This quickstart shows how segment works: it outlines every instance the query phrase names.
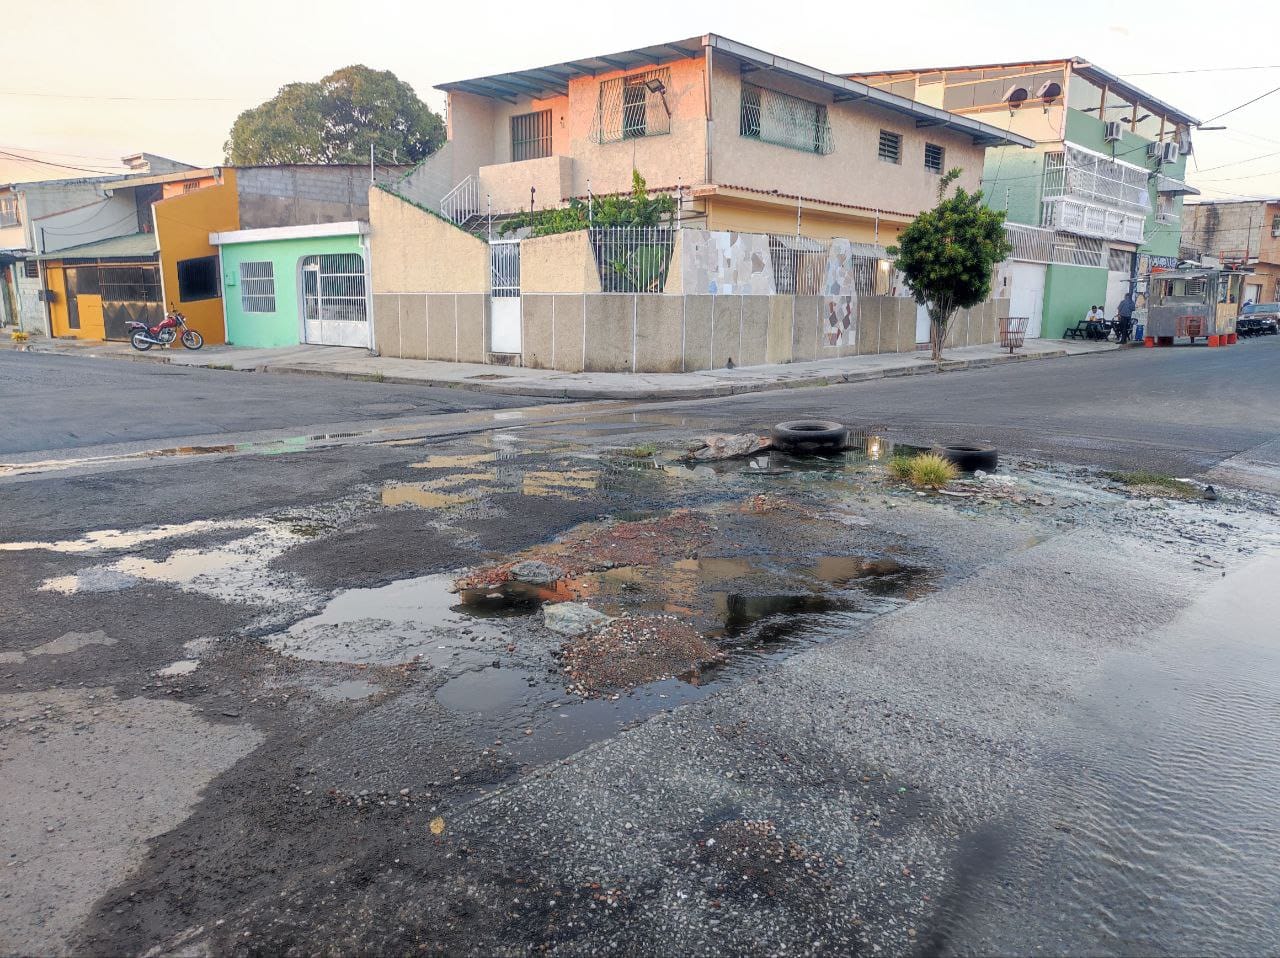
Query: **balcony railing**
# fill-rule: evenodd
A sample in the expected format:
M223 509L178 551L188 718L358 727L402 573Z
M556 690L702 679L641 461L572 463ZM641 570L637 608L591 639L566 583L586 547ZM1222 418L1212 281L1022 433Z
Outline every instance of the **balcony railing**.
M1065 197L1144 214L1151 208L1148 187L1149 172L1143 168L1105 157L1069 144L1065 150L1046 154L1045 163L1043 197L1047 199Z
M1043 226L1054 230L1099 238L1140 244L1144 241L1145 215L1126 212L1071 198L1060 197L1044 201Z
M1013 248L1008 259L1040 263L1047 263L1053 260L1054 230L1022 224L1005 222L1006 237Z

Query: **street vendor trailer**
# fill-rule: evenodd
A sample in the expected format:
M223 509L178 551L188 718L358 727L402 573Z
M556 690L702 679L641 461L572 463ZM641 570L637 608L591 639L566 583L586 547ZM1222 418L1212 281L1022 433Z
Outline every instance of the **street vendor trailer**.
M1153 272L1148 275L1145 309L1139 310L1138 322L1144 326L1143 341L1146 347L1172 345L1179 339L1194 341L1203 337L1209 346L1224 346L1236 343L1236 320L1239 312L1245 272L1204 268L1180 268Z

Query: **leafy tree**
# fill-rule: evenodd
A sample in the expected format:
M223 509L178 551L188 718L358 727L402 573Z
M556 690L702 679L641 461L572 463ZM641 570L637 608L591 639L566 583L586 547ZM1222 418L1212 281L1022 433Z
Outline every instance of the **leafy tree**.
M962 172L954 167L941 180L938 191L938 203L934 208L921 212L900 234L897 245L886 250L894 259L894 267L901 272L917 303L926 306L931 320L932 359L940 362L948 327L955 310L975 307L990 295L994 267L1012 251L1003 228L1005 213L985 207L981 191L971 194L959 187L953 197L943 199L947 189Z
M376 71L360 64L339 69L316 82L287 83L275 97L238 115L224 148L227 163L242 165L288 163L368 163L371 143L383 163L393 156L397 162L415 163L433 152L445 139L443 119L418 98L411 87L389 71Z

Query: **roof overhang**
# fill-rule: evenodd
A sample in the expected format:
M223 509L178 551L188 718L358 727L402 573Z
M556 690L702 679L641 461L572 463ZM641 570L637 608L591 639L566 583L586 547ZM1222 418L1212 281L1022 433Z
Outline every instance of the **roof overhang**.
M1180 180L1157 173L1157 193L1169 195L1201 195L1199 190Z
M997 146L1014 145L1030 148L1036 144L1034 140L998 128L994 126L879 89L849 78L812 67L715 35L709 35L703 39L707 46L724 52L757 68L780 73L825 89L831 93L834 102L859 102L912 118L919 127L935 126L972 137L974 144L981 146Z
M177 182L182 182L220 176L221 171L219 167L185 170L176 172L135 176L127 176L122 179L114 181L103 187L105 191L109 192L114 190Z
M209 234L209 245L218 246L231 244L298 239L349 236L361 236L369 234L369 224L364 221L346 221L342 222L215 232Z
M1115 75L1081 58L1071 58L1071 70L1098 84L1105 84L1109 89L1136 101L1145 108L1154 107L1159 112L1168 117L1191 126L1198 126L1201 121L1155 97Z
M1015 145L1030 148L1036 144L1033 140L984 123L872 87L864 83L794 61L715 34L703 36L542 67L441 84L435 88L447 92L462 92L513 102L523 97L542 98L566 95L569 81L577 78L661 65L675 60L701 57L706 49L721 51L756 69L781 74L827 90L835 103L863 103L911 118L921 127L936 126L970 137L977 146Z
M544 98L567 95L569 80L619 71L656 66L678 60L702 57L705 37L696 37L687 39L535 68L440 84L435 88L447 92L462 92L513 102L523 97Z

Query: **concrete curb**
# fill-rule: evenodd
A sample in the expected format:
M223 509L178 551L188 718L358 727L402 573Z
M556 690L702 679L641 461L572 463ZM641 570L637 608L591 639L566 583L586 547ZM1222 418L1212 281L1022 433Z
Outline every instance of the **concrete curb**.
M471 392L519 397L570 400L679 400L723 397L777 390L810 388L929 374L939 374L1013 363L1082 356L1111 351L1101 350L1076 354L1060 348L1019 354L956 360L944 360L938 364L923 360L918 364L875 369L823 372L756 380L705 382L676 387L594 386L590 385L484 382L351 371L303 363L267 363L237 368L232 364L173 363L167 355L145 353L129 354L117 352L79 353L89 358L107 358L138 362L152 362L192 368L221 369L228 371L303 375L401 385L456 389ZM69 355L76 354L52 349L31 348L27 344L25 351Z

